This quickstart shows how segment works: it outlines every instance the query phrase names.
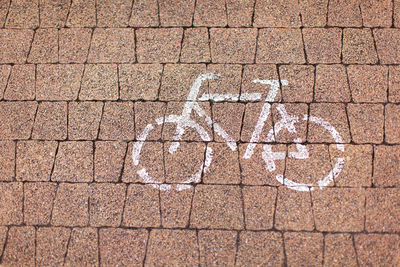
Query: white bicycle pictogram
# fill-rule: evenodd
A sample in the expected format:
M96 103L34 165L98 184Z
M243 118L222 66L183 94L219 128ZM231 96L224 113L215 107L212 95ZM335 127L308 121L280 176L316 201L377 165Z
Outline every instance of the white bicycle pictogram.
M205 101L211 101L218 102L227 100L244 102L256 101L261 99L262 93L226 94L209 94L205 93L198 98L199 93L202 83L207 80L219 79L220 74L208 73L199 75L193 83L186 100L182 113L178 115L168 115L155 119L155 125L161 125L167 123L176 124L176 129L173 137L173 141L169 148L169 153L174 154L180 146L179 142L184 134L187 128L191 128L195 130L203 141L207 142L211 141L210 136L202 126L191 118L192 112L196 112L198 116L204 119L209 127L213 127L215 133L222 137L229 148L233 151L237 150L237 145L233 138L217 123L212 120L201 107L198 102ZM276 108L280 115L281 119L269 131L264 141L262 156L267 171L272 172L276 170L275 161L279 160L283 160L287 157L302 160L309 158L309 153L306 146L301 144L302 140L296 137L293 141L296 145L297 151L286 154L286 152L272 152L272 144L275 140L275 136L283 129L291 133L296 133L295 123L299 122L299 120L309 121L322 127L329 132L335 142L336 146L338 150L344 152L344 147L342 138L335 128L328 122L321 118L304 114L302 118L289 115L286 110L284 104L278 104ZM243 158L250 159L254 152L254 148L260 140L262 131L271 112L272 105L280 87L289 85L287 80L267 80L257 79L252 82L265 85L270 87L268 93L251 137L244 154ZM145 183L161 190L169 190L175 187L178 191L188 189L194 184L200 182L202 173L206 173L212 162L213 154L212 148L207 145L204 162L197 171L189 179L178 184L170 184L158 182L151 177L144 166L136 172ZM299 191L307 191L314 190L317 186L322 189L332 183L336 177L338 177L344 166L344 158L338 157L326 176L321 177L315 184L298 183L287 177L282 174L277 174L275 177L278 182L291 189ZM139 165L141 152L148 135L154 128L153 124L148 124L137 138L137 141L133 144L132 155L132 159L135 166Z

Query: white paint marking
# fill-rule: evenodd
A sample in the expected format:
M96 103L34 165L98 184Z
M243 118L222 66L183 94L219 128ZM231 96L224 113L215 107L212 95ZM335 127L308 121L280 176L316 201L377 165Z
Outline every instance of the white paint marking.
M266 164L266 169L270 172L272 172L276 170L275 160L284 160L286 157L286 153L284 152L272 152L272 146L267 144L263 146L264 150L262 153L262 157L264 160Z
M244 93L240 95L238 94L220 94L214 93L216 94L209 94L205 93L197 100L202 101L210 101L219 102L227 100L238 101L239 99L242 101L256 101L261 99L261 93Z

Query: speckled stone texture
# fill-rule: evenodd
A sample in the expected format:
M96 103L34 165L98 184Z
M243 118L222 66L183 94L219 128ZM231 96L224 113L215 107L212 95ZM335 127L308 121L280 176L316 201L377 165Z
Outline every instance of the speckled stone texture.
M0 0L0 266L381 266L400 266L400 0L60 0Z

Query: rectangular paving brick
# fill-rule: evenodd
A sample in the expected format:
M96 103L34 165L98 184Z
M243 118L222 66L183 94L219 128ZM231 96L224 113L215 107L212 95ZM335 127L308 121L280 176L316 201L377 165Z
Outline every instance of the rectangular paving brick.
M396 187L400 186L400 170L399 166L400 162L400 146L398 145L392 146L380 145L374 147L374 167L373 182L375 186L382 187Z
M0 29L0 63L23 63L26 61L30 47L33 37L34 32L32 30L24 29L19 30L7 29Z
M315 218L316 229L319 231L356 232L363 231L364 227L365 205L365 191L361 188L331 188L327 187L322 190L318 189L312 192L313 209Z
M385 141L392 144L396 144L400 143L400 118L399 113L400 115L400 105L391 104L387 104L385 107Z
M62 140L66 139L67 135L67 102L41 102L39 104L32 133L32 139Z
M89 52L89 48L92 34L92 30L88 28L61 28L59 31L59 59L60 63L85 63Z
M30 226L18 227L14 226L9 229L7 243L5 247L4 252L2 264L6 266L35 266L35 228Z
M64 264L67 266L99 266L98 239L98 230L95 228L74 228L72 231Z
M327 22L327 18L328 0L300 0L299 2L301 13L302 25L308 27L321 27L325 26Z
M131 11L132 1L128 0L104 0L102 1L96 2L96 6L97 24L98 27L127 27L129 18Z
M388 234L380 235L382 234L358 234L354 236L356 251L357 251L358 261L361 266L395 266L400 264L399 252L400 248L400 237L396 234L392 235Z
M400 226L398 223L400 219L400 212L398 208L396 208L400 206L400 190L397 188L369 188L366 192L366 221L365 223L367 231L376 232L399 232Z
M211 28L209 31L210 37L211 57L213 63L253 63L255 57L256 47L257 29L249 28L232 28L228 29L222 28Z
M94 184L91 184L89 190L89 207L90 225L94 227L108 226L112 226L117 227L120 225L122 218L123 207L125 199L126 186L125 184L103 183L98 183Z
M118 70L120 91L120 98L123 100L156 100L158 96L163 68L162 64L123 64L118 66Z
M270 80L278 80L278 73L276 65L268 64L254 64L250 65L245 65L243 69L243 76L242 81L241 94L248 93L262 93L262 99L265 100L271 88L270 84L266 86L266 85L260 83L256 83L253 81L257 79ZM274 98L272 102L278 102L281 98L281 90L278 90L276 97ZM255 114L250 117L251 119L253 117L258 118L259 114ZM246 111L251 104L251 103L246 104ZM256 124L256 119L254 119L254 120Z
M276 28L267 28L263 29L260 29L258 39L257 45L257 49L256 62L259 63L305 63L305 58L301 33L300 29Z
M217 79L208 81L208 86L209 86L208 90L210 94L239 94L241 90L242 74L242 66L238 64L208 64L207 67L207 71L216 74L220 74L220 77ZM232 100L226 100L229 101L234 101Z
M284 263L283 238L281 233L277 232L262 232L242 231L239 235L239 245L237 254L236 259L236 265L241 266L260 266L265 265L278 266L282 266Z
M227 7L228 25L231 27L250 26L252 23L254 8L254 6L255 0L244 1L228 0L226 3Z
M180 59L181 62L189 63L200 62L207 62L211 61L211 56L210 51L208 29L206 28L188 28L184 30L184 34Z
M275 203L277 193L276 189L272 187L260 186L247 186L242 188L243 199L244 205L244 212L246 229L251 230L264 230L271 229L273 226Z
M39 26L39 0L33 0L35 1L27 0L17 0L11 2L5 26L8 28L35 28Z
M181 41L183 37L183 28L141 28L136 31L137 47L137 58L138 62L143 63L173 63L178 62L181 48Z
M237 233L233 231L209 230L202 230L198 232L198 237L200 256L200 265L205 266L234 266L235 261L236 247Z
M35 32L34 37L28 58L28 62L33 63L56 63L58 60L58 36L59 34L57 29L51 28L53 29L37 29Z
M223 128L226 133L235 141L240 141L240 134L242 123L242 118L244 114L245 105L240 103L216 103L212 105L212 110L213 122L218 124L219 126ZM225 139L219 135L215 125L214 126L214 137L215 141L224 143Z
M3 250L5 245L8 232L8 227L4 226L0 226L0 252L1 256L3 254Z
M159 4L159 14L161 26L190 26L192 25L194 10L195 0L160 0L158 6Z
M89 64L85 66L84 74L82 78L81 87L79 94L79 100L117 100L119 95L118 90L118 86L117 65L113 64Z
M328 233L325 237L324 254L324 263L329 266L349 266L354 267L358 266L357 261L357 257L355 249L353 245L353 239L352 235L344 233L332 234Z
M285 102L311 102L313 99L313 94L315 77L314 76L315 70L314 66L296 65L283 65L279 67L280 80L288 80L288 85L282 87L282 97Z
M101 117L102 115L103 103L99 102L70 102L68 105L68 138L71 140L92 140L97 138Z
M36 102L0 102L0 139L28 139L30 136L32 130L37 104Z
M135 61L135 34L134 29L128 28L96 28L93 33L90 49L88 57L88 62L93 63L131 63Z
M327 29L323 28L303 28L303 34L307 58L310 63L340 63L341 59L342 41L342 30L338 28L331 28Z
M362 27L362 19L360 7L358 0L343 1L339 0L333 0L329 2L328 13L328 26L353 27Z
M100 264L104 266L114 266L118 265L129 266L141 266L145 258L146 249L148 234L147 230L141 229L136 230L113 228L107 228L105 229L100 229L99 236Z
M64 256L66 255L68 242L70 237L71 231L70 229L61 227L45 227L41 228L38 228L36 234L36 264L39 266L48 265L59 266L63 265L64 261Z
M16 175L15 172L16 161L15 156L15 152L16 150L15 145L16 147L15 142L11 141L0 141L0 153L2 156L0 162L0 181L12 181Z
M357 29L352 28L348 29L343 29L343 48L342 52L343 56L342 63L353 63L351 64L365 63L374 64L378 62L378 58L376 52L374 44L374 40L370 29Z
M40 27L47 28L59 28L64 27L67 17L69 9L71 3L63 0L41 0L40 2L39 11L41 15L40 23Z
M122 173L122 169L127 146L126 142L108 141L95 141L94 162L94 180L97 182L118 182L120 177Z
M263 0L261 1L257 1L255 6L254 23L254 27L299 27L301 24L299 13L299 6L297 1L283 0L274 1L268 0Z
M156 124L156 119L163 118L165 114L166 110L166 103L160 102L135 102L134 106L135 114L135 124L136 136L138 137L145 131L146 127L150 124L154 127L147 136L146 140L160 140L162 136L162 131L163 125L160 126Z
M61 183L57 189L56 196L53 209L52 214L51 224L57 226L85 226L89 223L88 205L89 191L88 184L82 183Z
M11 72L11 66L7 65L0 65L0 99L2 99L3 98L5 89L8 83Z
M170 190L160 191L161 213L162 227L167 228L185 227L189 225L189 219L194 191L193 186L188 189L179 191L174 188Z
M383 140L384 112L384 108L383 105L375 104L348 104L347 109L352 137L352 138L355 143L381 143Z
M59 143L59 146L51 179L52 181L77 182L89 182L93 181L93 146L92 142L88 141L68 141Z
M218 26L223 27L227 25L227 17L226 2L221 0L198 0L196 3L193 22L193 26L208 26L206 27Z
M321 266L323 261L323 235L320 233L307 233L286 232L284 235L285 250L287 259L287 266Z
M363 22L363 25L367 27L388 27L392 26L392 15L393 1L387 0L376 0L368 1L362 0L364 1L360 1L360 5Z
M295 139L299 139L303 141L306 139L307 125L307 121L303 119L305 114L307 114L308 108L307 104L299 103L288 103L284 105L274 103L271 108L272 119L274 122L274 130L275 140L279 142L288 143L292 143ZM283 118L283 114L290 116L290 119L293 119L293 126L296 132L289 132L287 128L282 127L279 122L288 118Z
M21 224L23 220L23 187L22 183L10 183L0 182L0 192L2 192L0 195L0 214L3 216L0 216L0 225L12 225Z
M325 65L319 64L316 68L315 100L319 102L350 102L351 98L351 95L345 66L337 64L333 65Z
M196 185L190 221L190 226L201 229L207 228L238 229L243 229L244 224L243 219L243 209L242 205L240 187L236 186L214 185Z
M192 230L177 230L155 229L150 232L148 249L145 264L149 266L170 264L175 266L186 265L199 265L199 257L198 242L196 232Z
M134 123L134 119L133 102L106 102L104 105L104 109L102 119L100 125L99 138L103 140L130 140L134 139L135 133Z
M4 25L11 1L10 0L6 0L1 2L0 3L0 27L3 27Z
M23 65L15 65L12 67L7 86L4 93L4 100L33 100L35 97L35 65L31 64L25 64Z
M400 67L398 66L389 66L389 95L388 97L390 102L395 102L399 103L400 101Z
M46 183L24 183L24 222L28 225L45 225L50 223L50 218L54 200L56 192L56 183Z
M95 0L78 0L72 2L70 8L66 24L67 27L92 27L96 26L96 5Z
M84 68L84 66L80 64L37 64L36 89L36 100L76 100L78 96L78 92L80 87L81 79Z
M133 2L132 11L130 16L129 25L129 26L136 27L145 27L158 26L159 24L159 19L158 12L159 14L158 5L158 1L156 0L138 0Z
M400 64L400 29L392 29L374 29L373 32L376 44L378 56L380 60L381 64Z

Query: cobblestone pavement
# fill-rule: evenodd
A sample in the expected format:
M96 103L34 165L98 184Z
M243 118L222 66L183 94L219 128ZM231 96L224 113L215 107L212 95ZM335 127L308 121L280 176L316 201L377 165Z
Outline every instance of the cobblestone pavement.
M217 265L226 266L400 266L400 0L393 0L111 0L0 0L0 265L9 266L99 266Z

